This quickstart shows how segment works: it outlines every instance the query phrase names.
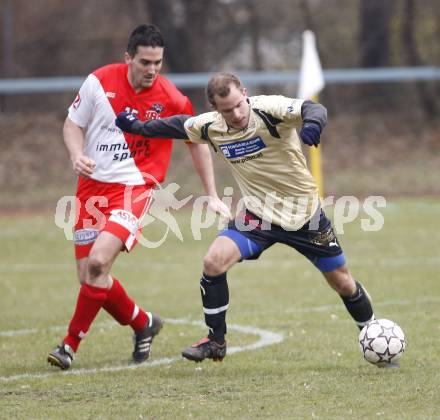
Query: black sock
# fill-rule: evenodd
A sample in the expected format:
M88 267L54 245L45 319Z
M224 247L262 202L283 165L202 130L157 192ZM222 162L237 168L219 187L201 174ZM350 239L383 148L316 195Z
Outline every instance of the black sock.
M229 300L229 295L226 272L216 276L209 276L203 273L200 283L202 301L206 324L209 328L209 338L221 344L224 342L226 331L226 312L228 308Z
M350 297L341 297L348 311L352 317L355 321L360 330L371 320L374 319L374 315L370 299L367 293L360 283L356 281L356 291L354 295Z

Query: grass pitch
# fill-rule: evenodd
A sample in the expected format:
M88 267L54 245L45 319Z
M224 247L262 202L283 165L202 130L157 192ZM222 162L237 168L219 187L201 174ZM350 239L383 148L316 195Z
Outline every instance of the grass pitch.
M440 349L439 303L440 231L436 229L440 205L438 200L390 202L384 211L385 225L380 232L362 232L359 219L345 226L345 233L339 236L352 272L367 288L373 298L376 315L396 321L406 332L407 348L399 370L378 369L363 360L357 345L358 332L339 299L316 270L302 257L287 247L273 246L259 260L237 264L229 273L230 299L228 322L236 327L229 330L228 345L238 352L227 355L223 363L204 362L196 364L180 359L180 350L206 334L205 328L197 322L202 320L198 283L203 255L216 233L215 229L205 231L201 241L193 240L189 223L190 215L182 212L177 216L184 239L183 244L171 233L165 244L153 250L139 246L129 255L120 255L113 272L139 304L162 315L168 321L154 343L151 360L135 368L129 363L132 347L130 330L116 325L104 311L100 313L80 348L72 369L65 374L46 364L47 353L62 339L73 310L78 288L74 268L72 243L66 241L63 232L55 226L52 215L0 217L2 245L0 273L0 418L102 418L109 419L232 418L236 419L265 418L351 418L414 419L439 418L440 402L438 397ZM157 221L148 228L151 235L161 237L164 227ZM283 342L271 344L282 336Z

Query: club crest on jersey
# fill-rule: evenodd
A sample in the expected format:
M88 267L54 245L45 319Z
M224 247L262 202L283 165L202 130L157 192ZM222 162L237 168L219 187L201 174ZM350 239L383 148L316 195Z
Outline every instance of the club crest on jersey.
M162 104L156 103L150 107L150 109L145 112L145 120L153 120L158 119L160 118L160 114L163 112L164 108L164 107Z

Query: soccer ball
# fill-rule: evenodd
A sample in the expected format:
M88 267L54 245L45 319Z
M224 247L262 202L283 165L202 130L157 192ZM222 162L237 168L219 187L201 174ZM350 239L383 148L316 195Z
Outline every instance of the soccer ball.
M377 319L368 323L362 330L359 335L359 345L365 359L371 363L382 367L394 362L403 356L405 348L405 336L403 330L393 321L385 319Z

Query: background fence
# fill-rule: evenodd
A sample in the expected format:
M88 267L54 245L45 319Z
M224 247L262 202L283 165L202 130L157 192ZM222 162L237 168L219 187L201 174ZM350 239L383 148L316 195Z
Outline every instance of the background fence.
M329 122L322 140L325 194L439 196L440 140L440 88L439 77L440 55L440 10L437 0L418 2L411 0L380 1L376 0L278 0L272 4L261 0L174 0L79 0L71 4L58 0L41 0L37 2L2 0L0 4L1 19L0 114L0 167L1 209L53 208L58 196L73 193L75 180L63 145L61 131L67 108L75 96L75 91L87 74L102 65L121 60L129 33L138 23L152 21L161 28L166 40L164 72L193 100L197 113L208 110L202 87L212 72L223 70L238 72L249 87L249 94L278 93L296 97L301 54L302 32L307 28L314 30L327 84L319 99L329 110ZM191 161L184 145L176 144L167 182L182 182L182 192L200 193L200 184L191 168ZM221 163L216 162L218 185L236 185Z

